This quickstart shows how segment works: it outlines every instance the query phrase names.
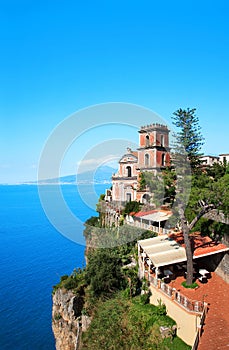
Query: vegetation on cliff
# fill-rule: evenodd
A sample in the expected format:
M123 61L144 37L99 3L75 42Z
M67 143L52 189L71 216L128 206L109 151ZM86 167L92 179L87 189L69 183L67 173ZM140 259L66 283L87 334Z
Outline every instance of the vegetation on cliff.
M54 287L54 292L60 288L68 290L71 289L73 293L83 301L81 308L81 314L90 318L92 321L87 331L83 333L79 347L80 350L87 349L103 350L112 349L135 349L133 350L156 349L165 350L170 349L185 350L190 348L177 337L172 326L176 323L166 315L166 310L164 305L154 306L149 304L149 298L147 282L145 280L140 281L138 277L137 252L136 241L153 235L152 232L142 230L140 236L130 227L125 225L118 228L99 230L99 222L98 218L90 218L87 222L84 233L86 237L91 243L103 239L107 240L109 234L111 242L115 243L118 235L118 241L122 242L123 236L128 235L134 239L125 244L109 248L95 248L91 245L87 250L87 266L83 269L74 270L71 276L63 276L59 284ZM160 326L168 327L171 330L169 338L163 338L160 332ZM54 321L59 322L59 319Z
M177 350L182 349L185 350L191 348L184 344L175 334L173 327L175 323L173 320L166 316L166 311L163 305L156 306L149 304L144 296L137 296L133 298L127 297L124 292L118 292L111 299L98 303L92 322L87 332L83 334L81 346L82 350L90 349L99 350L104 349L148 350L154 350L158 349L163 350L170 349ZM160 326L168 327L171 332L168 338L162 339L160 331Z

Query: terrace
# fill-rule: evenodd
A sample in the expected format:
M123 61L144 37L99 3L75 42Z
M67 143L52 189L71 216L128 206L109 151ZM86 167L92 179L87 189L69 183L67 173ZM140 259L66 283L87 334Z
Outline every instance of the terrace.
M223 255L229 250L228 247L220 243L213 242L209 237L201 237L199 233L196 233L191 236L193 249L194 276L198 286L194 289L185 288L182 284L186 279L187 261L183 239L183 235L180 232L167 235L160 236L144 240L138 241L139 274L141 278L145 277L148 281L152 295L151 299L152 303L156 303L160 298L165 304L169 311L168 313L170 317L174 318L179 325L178 330L182 339L191 345L197 340L198 343L206 314L209 301L207 295L212 295L211 288L216 286L215 281L218 277L209 263L213 261L217 254ZM187 322L190 322L189 330L187 333Z

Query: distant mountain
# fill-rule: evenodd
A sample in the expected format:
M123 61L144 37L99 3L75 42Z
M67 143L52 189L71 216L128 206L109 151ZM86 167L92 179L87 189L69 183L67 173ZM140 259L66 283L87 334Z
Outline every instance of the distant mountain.
M112 175L118 170L108 166L102 166L98 168L98 169L78 174L74 175L69 175L58 178L43 180L37 182L40 184L76 184L74 183L81 184L89 184L94 183L96 184L111 183L111 179Z

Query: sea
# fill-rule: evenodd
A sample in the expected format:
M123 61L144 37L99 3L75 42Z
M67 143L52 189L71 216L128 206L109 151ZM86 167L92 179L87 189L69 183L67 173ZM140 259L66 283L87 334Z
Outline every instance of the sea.
M51 327L52 293L53 286L58 283L62 275L69 274L76 268L85 266L84 252L85 248L83 236L84 221L93 215L97 215L95 210L98 197L108 188L108 184L88 185L61 185L63 197L73 214L77 216L82 222L77 229L81 244L75 242L63 235L54 228L47 218L40 201L37 185L0 185L0 318L0 350L55 350L55 343ZM50 185L45 188L52 193L56 190L56 185ZM92 198L89 206L82 193L88 198Z

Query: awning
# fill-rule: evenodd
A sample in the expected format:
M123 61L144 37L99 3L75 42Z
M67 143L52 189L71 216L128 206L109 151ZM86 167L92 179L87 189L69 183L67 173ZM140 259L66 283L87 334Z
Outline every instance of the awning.
M158 236L156 237L138 241L138 243L143 250L151 261L154 266L157 267L164 266L180 262L183 262L187 260L186 255L185 248L180 245L174 240L168 237L168 235L164 235L162 236Z
M152 264L156 267L170 265L187 261L186 253L185 248L183 243L181 244L178 243L179 239L182 238L181 233L172 235L177 239L171 238L171 234L166 236L166 234L151 238L143 240L138 241L139 246L141 247L143 251L150 260ZM194 252L193 259L197 259L203 257L219 253L224 253L229 251L228 247L221 243L218 244L214 242L208 237L204 237L196 236L196 242L202 240L204 244L200 245L196 245Z
M173 212L165 211L156 211L156 210L152 213L151 213L143 215L134 215L137 217L141 219L153 222L160 222L168 220L171 217L172 213ZM141 214L141 211L140 213L137 214Z

